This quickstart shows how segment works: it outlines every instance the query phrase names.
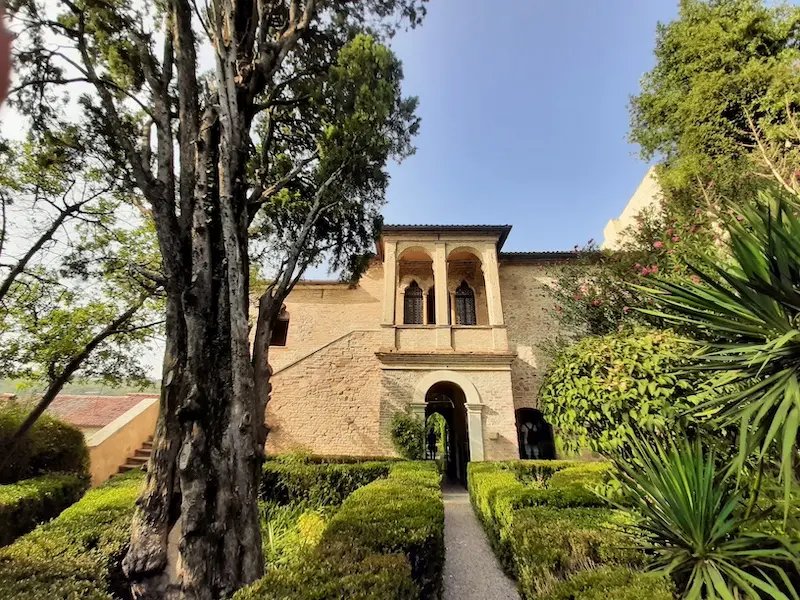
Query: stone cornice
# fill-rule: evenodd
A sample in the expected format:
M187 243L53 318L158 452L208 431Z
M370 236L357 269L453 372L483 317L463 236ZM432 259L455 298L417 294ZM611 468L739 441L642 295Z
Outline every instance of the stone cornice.
M407 369L454 368L470 370L508 370L516 354L509 352L454 352L450 351L440 352L426 352L381 350L375 353L385 369Z

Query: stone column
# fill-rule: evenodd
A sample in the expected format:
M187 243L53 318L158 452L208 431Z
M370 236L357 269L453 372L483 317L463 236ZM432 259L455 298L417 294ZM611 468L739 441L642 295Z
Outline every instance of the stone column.
M483 429L482 414L483 404L466 403L468 432L470 453L470 462L481 462L485 460L484 451Z
M447 255L445 242L436 242L434 254L434 272L436 323L436 345L437 349L452 349L452 342L448 311L447 268Z
M384 289L383 310L382 325L395 325L395 308L397 267L396 252L397 242L387 242L384 243Z
M484 249L482 253L482 268L486 287L486 291L489 319L490 326L500 326L504 325L499 278L499 272L496 249L493 245Z
M508 351L508 345L507 332L504 323L499 277L499 270L496 247L492 245L483 249L482 254L482 269L485 282L489 323L492 328L492 343L494 351Z
M410 405L411 411L413 415L420 418L423 422L425 421L426 403L422 403L412 402Z

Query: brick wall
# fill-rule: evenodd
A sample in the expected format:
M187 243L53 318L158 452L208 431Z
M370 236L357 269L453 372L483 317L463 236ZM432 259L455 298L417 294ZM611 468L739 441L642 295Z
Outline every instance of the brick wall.
M515 408L529 407L536 408L538 404L538 394L549 359L542 346L558 332L559 324L553 301L548 294L548 288L552 285L560 267L556 265L538 264L517 264L501 262L499 272L504 318L507 329L510 350L518 355L512 363L512 386Z

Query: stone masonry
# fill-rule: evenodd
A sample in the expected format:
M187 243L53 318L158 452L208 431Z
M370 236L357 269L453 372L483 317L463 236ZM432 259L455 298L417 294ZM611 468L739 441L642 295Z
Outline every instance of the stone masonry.
M379 254L356 286L333 282L301 282L285 301L289 320L286 347L271 347L269 359L274 372L272 397L267 410L268 437L267 450L272 453L299 449L325 455L393 456L389 427L394 412L410 409L424 415L428 389L439 381L459 387L467 400L462 410L468 411L471 460L504 460L518 457L515 409L537 407L538 392L547 362L543 344L557 332L558 322L548 288L568 253L499 253L509 228L505 226L387 226L379 247ZM403 291L413 278L426 293L438 280L447 282L436 293L437 324L403 325ZM474 292L477 323L473 326L455 325L454 290L464 279Z

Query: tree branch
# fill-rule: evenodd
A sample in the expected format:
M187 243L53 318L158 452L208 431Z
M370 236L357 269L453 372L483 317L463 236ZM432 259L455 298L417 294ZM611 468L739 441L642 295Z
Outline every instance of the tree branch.
M59 375L54 372L47 389L37 405L10 439L6 452L0 463L0 469L4 468L13 456L20 442L39 418L45 411L78 369L94 350L99 345L109 337L118 333L119 328L131 319L143 304L147 297L142 295L139 300L121 314L99 333L77 354L69 361Z

